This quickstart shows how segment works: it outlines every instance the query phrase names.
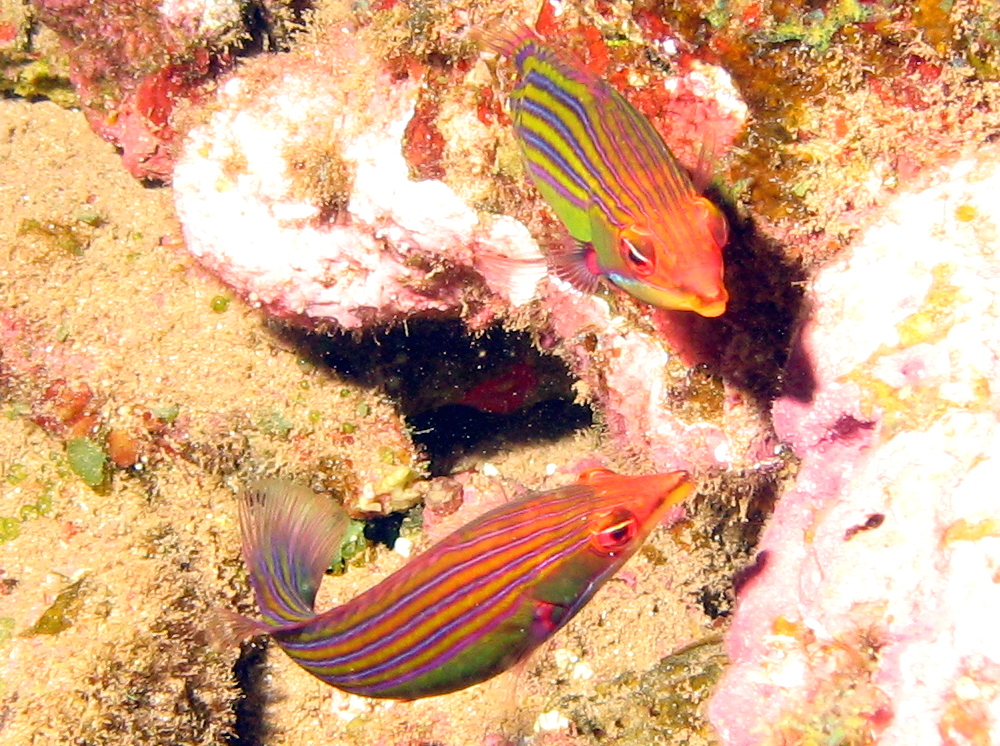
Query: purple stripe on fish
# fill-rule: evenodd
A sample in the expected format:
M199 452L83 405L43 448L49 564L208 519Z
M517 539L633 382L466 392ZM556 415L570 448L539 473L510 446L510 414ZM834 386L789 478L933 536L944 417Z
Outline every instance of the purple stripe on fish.
M324 681L348 691L370 696L409 699L449 692L492 677L523 658L569 620L607 578L637 549L668 507L689 494L691 487L683 472L649 477L620 477L603 471L583 476L579 485L530 496L496 509L455 532L368 591L348 603L302 621L266 626L277 643L298 663ZM271 484L251 491L256 497L241 513L245 556L258 599L268 620L284 615L286 602L300 607L321 577L319 557L334 552L340 536L330 537L325 530L337 522L335 504L303 496L303 491ZM300 506L328 511L304 521L297 516ZM295 540L287 546L265 542L284 538ZM271 527L269 521L289 524Z
M413 613L406 613L406 607L417 598L431 591L479 562L520 547L538 537L533 535L517 542L497 548L469 560L436 578L431 585L413 592L382 613L389 615L396 615L405 621L384 637L378 637L349 653L337 653L337 665L350 663L369 654L372 650L388 645L406 635L439 612L441 608L450 607L462 596L487 584L496 577L496 573L482 576L450 592L439 601ZM380 619L373 619L340 633L290 646L300 650L319 652L334 648L350 639L356 639L359 635L380 623ZM316 667L323 666L323 659L309 656L310 663ZM535 553L526 553L522 558L525 562L530 561ZM511 569L502 574L517 575Z
M551 245L550 264L559 276L586 292L593 292L601 275L638 299L666 309L691 310L711 318L724 313L728 297L724 282L721 250L729 236L724 215L708 200L697 193L687 173L681 168L652 124L608 83L589 73L583 65L552 47L526 26L515 24L482 37L491 48L514 59L520 77L509 98L515 129L532 180L581 248L567 251L565 241Z
M580 150L583 142L595 145L594 152L602 161L605 171L600 174L592 163L590 173L602 178L602 185L608 194L614 194L616 186L621 186L622 177L631 176L630 170L620 171L620 166L630 154L642 149L646 143L641 138L629 137L627 133L613 131L620 128L607 125L620 125L620 119L616 110L611 110L612 115L594 119L594 106L587 106L582 100L565 89L565 80L542 74L538 71L533 71L524 77L526 86L533 85L538 89L531 92L532 99L526 95L518 100L518 106L525 105L529 102L540 107L545 103L534 97L540 94L556 101L574 114L582 129L582 137L563 128L564 145ZM561 119L559 112L548 109L547 123L553 124ZM643 196L634 192L629 193L634 205L639 204ZM659 153L648 152L645 161L660 157ZM608 150L609 144L619 159L614 158ZM626 143L632 146L627 150L620 147ZM592 91L591 95L595 96L605 91ZM613 98L613 93L609 90L606 95ZM617 136L608 136L608 131Z
M630 209L621 198L627 195L634 204L637 196L626 189L623 195L621 188L621 174L615 172L615 165L605 149L592 147L589 153L583 146L608 138L598 137L597 127L580 100L569 95L552 79L534 71L526 77L526 83L534 83L535 88L566 109L574 116L575 124L582 132L575 132L563 113L553 110L547 102L525 95L516 100L514 109L536 117L553 130L559 139L553 141L521 117L518 121L519 134L527 145L537 145L539 141L544 142L549 152L572 152L579 160L582 168L578 169L564 158L552 159L558 169L546 169L549 177L558 182L559 177L568 177L589 193L592 200L596 198L602 211L608 216ZM600 163L594 160L595 155Z
M522 547L538 538L540 530L516 540L505 542L489 550L453 566L444 569L425 584L399 597L390 605L382 610L382 617L375 617L355 625L348 630L330 635L324 638L333 645L345 639L357 639L364 633L383 623L383 618L405 616L402 611L416 599L427 596L438 587L445 585L454 577L467 570L472 565L484 563L491 558ZM495 540L503 539L507 530L501 525L494 531L478 536L449 548L456 555L473 545L483 545ZM382 645L404 634L402 628L398 628L387 637L379 637L372 645ZM570 524L577 517L573 514L570 519L555 526L546 526L545 531L556 531ZM518 511L511 516L518 517L525 511ZM567 510L572 510L572 503L567 503ZM485 576L480 582L486 582L490 576ZM350 660L352 656L345 656L344 660ZM461 592L456 590L451 595Z
M442 664L476 643L513 615L513 602L506 608L496 609L491 616L486 617L477 609L471 608L444 624L401 654L378 665L366 669L363 676L344 676L339 679L362 689L379 686L403 684ZM404 665L408 660L420 658L422 653L432 649L440 641L462 627L469 631L456 646L448 646L447 655L428 658L426 663L408 668ZM569 545L564 552L552 556L537 566L539 571L562 559L574 549L576 545ZM384 672L395 672L393 676L378 678ZM321 670L322 664L311 664L309 668ZM475 622L475 632L468 629L469 622ZM485 579L473 585L478 587L486 583ZM436 607L427 611L437 611ZM373 683L365 684L373 679Z

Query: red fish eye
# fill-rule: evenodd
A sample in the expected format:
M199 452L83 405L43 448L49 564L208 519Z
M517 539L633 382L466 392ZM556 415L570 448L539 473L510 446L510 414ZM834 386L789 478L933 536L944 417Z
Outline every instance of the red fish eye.
M652 274L654 270L654 264L652 260L642 253L632 241L623 237L622 241L626 250L626 256L632 268L637 274L644 275Z
M592 537L592 541L597 549L603 553L612 554L627 547L637 534L639 529L638 520L631 512L619 506L609 513L598 525Z

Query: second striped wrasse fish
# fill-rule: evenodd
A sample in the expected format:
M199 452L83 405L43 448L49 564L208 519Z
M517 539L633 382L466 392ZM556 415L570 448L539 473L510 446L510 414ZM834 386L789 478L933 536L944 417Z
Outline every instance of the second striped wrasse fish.
M263 622L232 615L239 634L266 633L298 664L321 680L344 691L370 697L409 700L455 691L492 678L520 661L567 623L642 544L669 508L683 500L694 488L684 471L635 478L596 468L583 473L575 485L530 495L497 508L462 527L350 602L317 614L312 607L321 578L338 548L348 519L342 508L328 497L290 483L273 480L256 483L246 491L239 506L243 553Z
M534 31L521 24L482 37L486 46L512 59L520 75L509 102L517 138L533 182L567 228L574 242L550 252L550 264L558 275L586 293L595 291L602 276L637 299L661 308L693 311L709 318L723 314L729 297L723 281L722 249L729 239L726 218L712 202L697 193L687 172L680 166L652 124L610 85L549 46Z

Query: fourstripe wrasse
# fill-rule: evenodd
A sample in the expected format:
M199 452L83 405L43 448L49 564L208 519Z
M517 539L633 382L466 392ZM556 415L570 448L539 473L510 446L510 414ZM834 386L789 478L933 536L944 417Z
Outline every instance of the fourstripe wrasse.
M322 575L339 547L348 520L342 508L328 497L289 483L273 480L254 483L241 498L240 513L244 560L264 622L233 616L234 627L241 633L266 633L298 664L321 680L344 691L370 697L409 700L456 691L491 678L519 662L566 624L642 544L669 508L681 502L694 489L685 471L633 478L596 468L583 473L577 484L527 496L494 509L451 534L374 587L346 603L318 614L312 608Z
M637 299L661 308L692 311L711 318L725 312L728 296L723 279L722 249L729 239L726 218L712 202L698 194L687 172L680 166L653 125L618 92L583 66L549 47L536 33L522 24L481 36L485 46L513 60L519 76L509 101L515 131L531 180L567 228L575 243L549 252L550 264L558 276L585 292L595 291L602 276Z

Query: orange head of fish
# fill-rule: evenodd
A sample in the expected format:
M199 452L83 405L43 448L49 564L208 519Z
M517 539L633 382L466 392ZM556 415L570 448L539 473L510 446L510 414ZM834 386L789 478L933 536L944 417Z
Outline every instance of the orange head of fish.
M581 473L579 481L594 490L595 509L589 514L590 549L598 555L607 556L629 555L642 544L670 508L682 502L693 490L694 486L686 472L678 471L646 476L623 476L604 469L591 469Z
M729 297L724 283L722 250L728 240L728 227L725 217L713 203L702 196L693 195L668 214L658 213L645 220L624 225L614 235L618 266L608 272L609 279L624 290L638 299L660 308L693 311L705 317L716 317L724 313Z

